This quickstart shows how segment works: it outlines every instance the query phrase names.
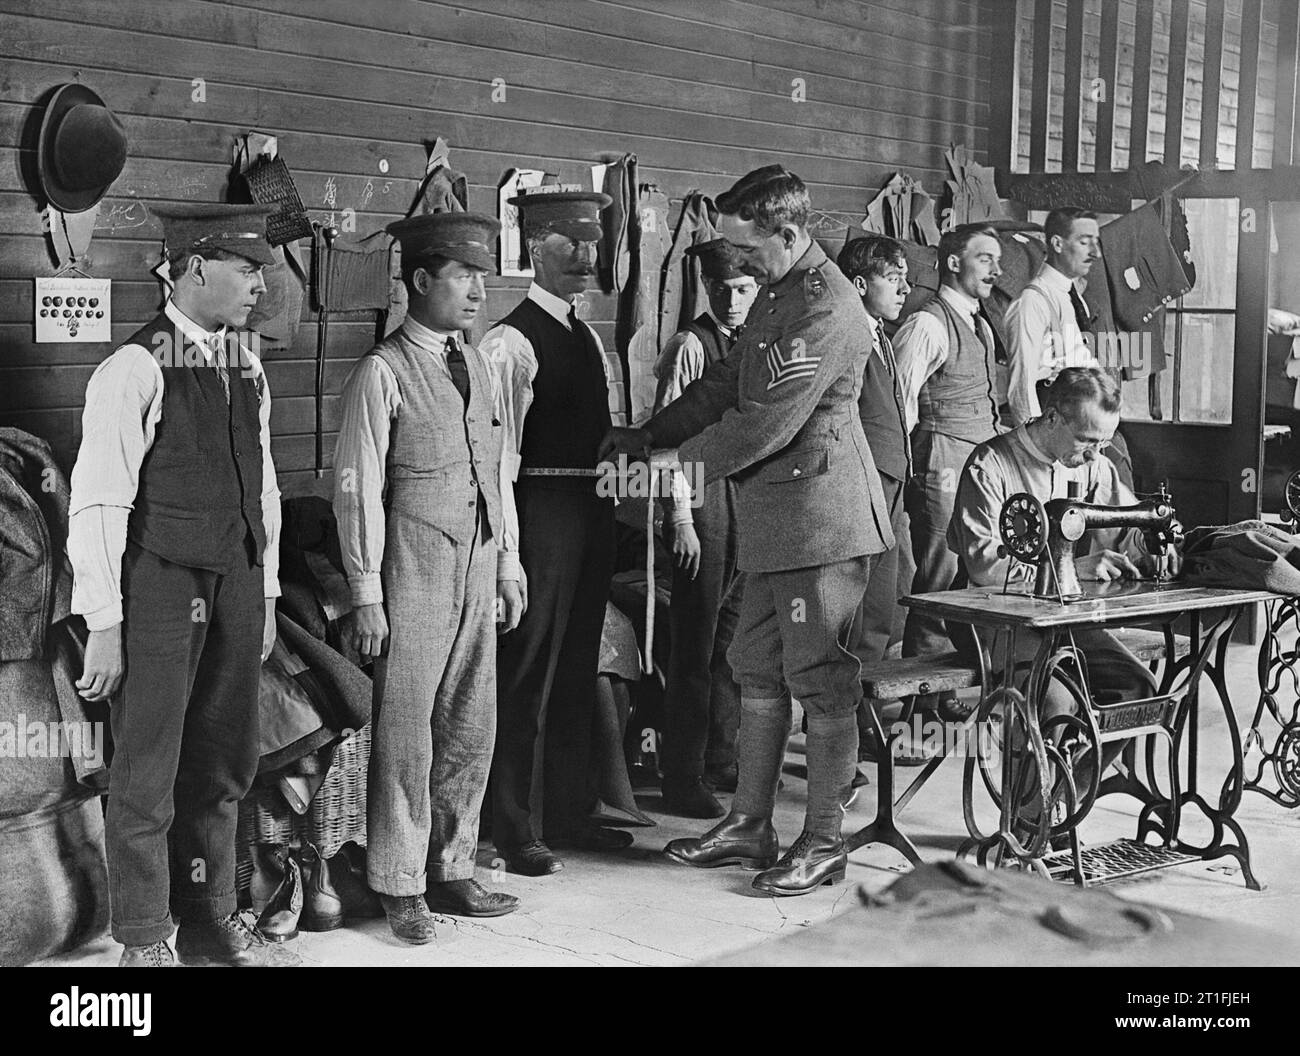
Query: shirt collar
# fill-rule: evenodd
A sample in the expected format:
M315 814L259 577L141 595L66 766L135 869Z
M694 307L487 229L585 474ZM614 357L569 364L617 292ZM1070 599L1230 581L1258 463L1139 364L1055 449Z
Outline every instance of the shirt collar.
M189 342L201 349L205 359L210 360L212 351L209 343L214 337L224 343L228 327L223 326L216 331L206 331L184 313L169 298L163 311L167 317Z
M812 239L808 249L782 278L769 285L769 291L776 296L783 295L794 287L797 283L801 283L807 270L822 266L827 262L828 258L816 240Z
M534 282L530 286L527 297L567 328L570 328L569 315L572 303L545 290Z
M419 347L436 352L445 351L448 337L455 337L456 335L435 330L419 322L408 314L403 323L403 328L408 338Z
M706 314L710 317L717 328L724 337L730 338L733 334L733 329L720 321L714 313L711 307L706 306Z
M1048 288L1067 295L1073 285L1072 281L1052 265L1044 263L1037 277L1040 282Z
M939 296L947 300L954 308L968 316L976 314L980 307L979 299L971 297L963 291L947 284L942 284L939 290Z

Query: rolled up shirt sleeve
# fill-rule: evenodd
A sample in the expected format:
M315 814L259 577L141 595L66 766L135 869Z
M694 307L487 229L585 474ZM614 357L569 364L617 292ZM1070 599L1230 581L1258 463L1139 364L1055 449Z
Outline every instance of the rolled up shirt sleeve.
M680 397L687 387L705 372L705 352L698 338L690 331L680 331L671 337L661 353L653 371L658 381L654 410L656 414ZM672 525L693 524L692 504L700 500L694 495L689 478L679 468L670 472L669 496L664 503Z
M74 576L71 610L84 617L91 631L109 629L122 621L121 565L126 543L128 521L137 493L140 469L162 415L163 380L159 365L143 346L129 344L117 350L95 370L88 385L82 419L82 439L71 477L70 519L67 549Z
M1053 359L1052 329L1053 315L1049 302L1037 290L1026 288L1011 305L1006 314L1008 358L1008 401L1013 427L1024 424L1041 413L1036 390L1036 382L1051 376Z
M392 420L402 403L398 386L390 367L375 356L364 356L352 369L342 394L342 421L336 445L334 468L335 481L333 505L337 523L344 569L355 607L383 602L381 573L385 544L386 518L383 503L385 470Z
M497 581L518 581L521 577L521 568L519 556L519 525L513 485L518 473L518 454L503 440L498 468L498 481L503 523L503 537L497 551ZM489 367L488 373L491 381L494 416L503 429L506 415L506 401L499 374Z

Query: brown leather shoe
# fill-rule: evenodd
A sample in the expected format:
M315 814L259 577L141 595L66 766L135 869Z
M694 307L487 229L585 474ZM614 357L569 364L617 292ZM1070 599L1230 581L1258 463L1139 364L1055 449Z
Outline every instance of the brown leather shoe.
M752 886L763 893L778 896L790 896L808 893L825 884L833 884L844 880L848 858L842 839L820 836L805 831L801 834L775 867L766 870L753 879Z
M705 869L737 864L746 869L767 869L776 861L779 846L777 834L769 818L743 814L733 811L720 823L700 837L672 840L664 849L664 854L673 861Z
M404 896L392 896L381 893L380 898L393 934L402 941L415 945L421 945L435 941L438 921L429 910L424 898L418 895Z
M494 917L506 915L518 909L521 902L518 898L503 892L489 891L473 878L458 880L428 883L425 899L430 911L460 916L479 917Z
M183 966L224 966L247 967L290 966L302 963L297 955L269 943L237 913L213 922L180 922L175 941L177 957Z
M118 964L119 967L175 967L176 963L171 950L165 940L152 944L141 946L125 946Z

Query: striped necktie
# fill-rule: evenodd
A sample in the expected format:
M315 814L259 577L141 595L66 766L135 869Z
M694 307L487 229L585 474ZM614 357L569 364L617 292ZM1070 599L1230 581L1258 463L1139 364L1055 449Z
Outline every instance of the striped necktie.
M228 362L226 355L224 340L221 335L211 334L206 343L212 357L212 363L216 370L224 392L226 402L230 405L231 397Z

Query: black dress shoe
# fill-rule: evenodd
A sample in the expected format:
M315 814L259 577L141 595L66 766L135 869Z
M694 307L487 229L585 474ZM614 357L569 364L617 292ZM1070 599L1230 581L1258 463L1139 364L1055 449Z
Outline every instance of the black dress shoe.
M517 897L501 892L490 892L473 878L429 883L424 900L431 911L460 916L479 917L497 917L513 912L519 908L520 901Z
M847 865L847 856L842 839L820 836L804 831L776 866L761 873L753 880L752 887L764 893L776 896L789 896L809 893L824 884L834 884L844 879Z
M244 967L287 966L300 962L296 955L285 953L275 956L275 948L236 913L215 922L193 923L182 921L176 934L176 954L181 964L187 966L229 966Z
M380 900L393 933L400 940L415 945L427 944L436 938L437 920L430 911L423 897L418 895L404 896L392 896L381 893Z
M703 784L699 778L694 778L684 782L675 781L665 778L662 788L662 802L666 813L693 818L710 819L723 817L727 812L723 806Z
M119 967L176 967L175 960L170 948L164 940L153 944L141 946L125 946L118 964Z
M767 869L776 861L779 846L777 834L769 818L742 814L733 811L723 821L700 837L672 840L664 849L664 854L669 858L680 863L703 868L737 865L747 869Z
M564 864L543 841L537 840L528 843L512 851L503 854L509 870L518 874L537 877L557 873L564 868Z

